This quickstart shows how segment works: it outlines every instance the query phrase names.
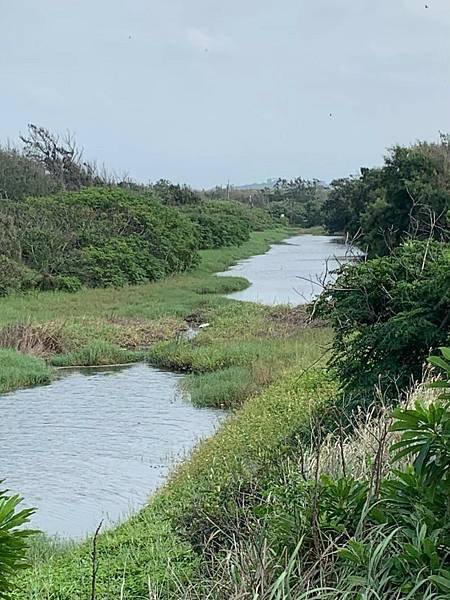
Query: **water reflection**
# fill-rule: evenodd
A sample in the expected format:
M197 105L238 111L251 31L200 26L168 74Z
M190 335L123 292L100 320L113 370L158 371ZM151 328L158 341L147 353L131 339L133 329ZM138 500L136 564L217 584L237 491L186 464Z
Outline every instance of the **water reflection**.
M301 235L290 238L283 243L272 246L266 254L257 256L241 261L220 276L237 276L244 277L250 281L251 285L245 290L229 294L227 297L238 300L251 301L269 305L282 304L300 305L309 302L322 291L322 284L323 280L329 281L333 276L333 272L341 263L353 259L361 254L356 248L346 245L339 239L327 236Z

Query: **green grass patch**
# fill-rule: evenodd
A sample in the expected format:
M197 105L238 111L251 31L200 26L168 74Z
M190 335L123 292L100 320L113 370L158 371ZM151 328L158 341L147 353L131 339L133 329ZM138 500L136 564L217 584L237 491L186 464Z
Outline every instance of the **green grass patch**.
M202 406L235 408L244 402L249 396L262 390L296 365L307 368L321 361L327 352L331 339L331 332L327 328L291 330L288 335L276 334L276 325L272 328L268 308L242 304L245 308L241 308L245 317L245 323L236 318L236 310L219 310L215 312L209 329L202 330L194 340L183 340L157 343L148 350L147 357L151 364L162 368L191 373L182 383L183 388L190 393L193 403ZM254 318L247 318L252 307L255 311Z
M242 403L242 399L248 397L258 389L258 382L255 382L253 371L250 367L235 366L211 372L199 374L192 374L185 377L181 383L182 389L189 393L191 400L195 405L208 407L212 406L224 408L225 407L234 407L238 406Z
M4 393L22 387L26 387L36 385L42 385L50 383L55 372L42 360L31 356L26 355L14 350L0 349L0 393Z
M144 358L145 353L141 351L132 351L124 349L116 345L106 341L97 340L78 350L64 354L54 356L51 361L51 364L56 367L83 366L95 366L121 364L139 361Z

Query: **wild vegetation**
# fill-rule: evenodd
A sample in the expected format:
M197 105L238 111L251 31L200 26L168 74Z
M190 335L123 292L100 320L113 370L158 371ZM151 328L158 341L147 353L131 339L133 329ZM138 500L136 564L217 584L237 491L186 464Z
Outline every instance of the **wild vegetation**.
M410 238L433 239L443 242L450 241L450 138L442 134L439 143L420 142L410 147L397 146L389 151L383 167L370 169L362 167L360 176L346 179L339 179L332 182L330 191L324 207L325 225L330 232L345 232L372 256L388 254L405 240Z
M334 181L329 190L318 182L278 181L273 188L253 193L219 189L201 193L162 180L148 187L125 181L107 181L70 149L70 143L33 127L23 153L6 152L12 162L31 161L38 175L55 181L55 190L25 193L1 202L0 218L4 224L0 252L5 274L1 280L0 343L0 391L51 380L57 366L107 364L140 360L186 373L182 387L198 405L228 408L231 414L215 436L200 445L137 515L96 537L94 557L92 540L66 546L40 538L27 558L33 564L15 579L14 599L73 600L77 598L289 600L335 598L417 600L448 599L450 591L449 487L450 267L449 227L450 181L448 139L391 150L380 169L363 169L360 177ZM309 308L269 307L234 302L219 295L246 286L246 280L214 276L237 259L261 252L290 232L279 224L326 225L330 232L345 232L369 253L366 259L342 266ZM208 322L194 338L182 335L189 327ZM25 559L21 545L17 567Z

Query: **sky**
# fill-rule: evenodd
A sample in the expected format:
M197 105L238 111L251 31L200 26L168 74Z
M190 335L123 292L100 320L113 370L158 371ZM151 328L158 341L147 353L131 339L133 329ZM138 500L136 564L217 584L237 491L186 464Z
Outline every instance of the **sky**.
M358 172L360 167L380 165L387 148L397 143L408 144L418 139L437 140L439 131L450 132L450 0L0 0L0 141L16 140L31 122L57 132L72 131L87 156L120 176L126 174L144 183L163 178L201 188L230 183L237 185L262 181L275 177L299 177L329 180Z

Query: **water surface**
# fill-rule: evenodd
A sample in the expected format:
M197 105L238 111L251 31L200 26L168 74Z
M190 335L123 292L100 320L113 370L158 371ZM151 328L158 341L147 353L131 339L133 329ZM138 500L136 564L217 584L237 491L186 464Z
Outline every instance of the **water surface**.
M267 253L242 260L220 275L245 277L252 284L247 289L229 294L229 298L271 305L276 304L286 304L297 305L309 302L322 291L322 282L331 280L332 273L341 263L354 258L360 254L358 250L353 247L345 245L338 239L330 236L312 235L306 234L292 237L280 244L273 245Z
M176 387L181 376L140 364L124 369L91 369L67 372L51 385L23 390L0 396L0 478L6 479L7 486L25 497L27 505L39 508L31 524L50 534L77 537L93 531L102 517L112 523L142 506L150 495L164 480L171 466L200 439L213 433L222 415L220 411L196 408L181 397Z

